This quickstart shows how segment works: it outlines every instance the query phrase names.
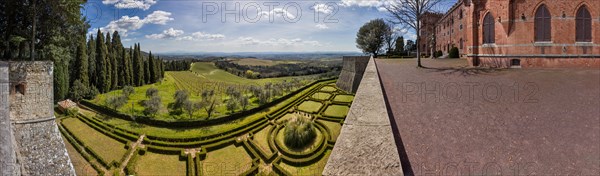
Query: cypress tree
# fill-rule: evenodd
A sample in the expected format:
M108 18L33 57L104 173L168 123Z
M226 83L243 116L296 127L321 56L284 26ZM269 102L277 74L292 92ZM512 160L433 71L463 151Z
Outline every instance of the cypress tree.
M88 47L87 45L88 53L88 72L89 84L84 86L92 86L96 87L97 84L96 79L97 75L96 74L96 58L95 60L96 54L96 43L92 34L90 37L88 41Z
M75 75L73 75L75 81L76 80L80 80L80 81L83 85L87 86L89 85L88 70L88 57L86 47L85 38L84 38L82 39L81 39L77 48L75 63L74 68L75 66Z
M152 55L151 54L151 50L150 53L148 60L149 78L149 83L154 83L156 79L155 76L156 76L155 71L154 59Z
M134 54L136 55L137 67L136 71L138 75L137 84L139 86L145 85L144 84L145 78L144 65L144 61L141 55L140 46L140 44L138 43L135 50Z
M132 46L130 46L129 51L129 66L128 64L129 70L129 74L130 76L128 80L129 81L129 85L134 86L136 85L135 81L134 70L135 66L134 68L135 59L133 55L133 50Z
M122 77L119 79L122 84L122 86L130 85L130 73L129 68L128 66L130 61L129 60L128 54L123 48L121 56L122 60L122 69L121 71Z
M96 42L96 59L97 63L96 65L97 69L96 74L97 72L97 87L100 92L104 93L108 91L109 83L107 79L107 67L106 58L107 50L106 46L104 42L104 37L101 31L99 29L98 32Z
M113 65L113 61L112 63L114 56L113 58L112 52L111 37L110 32L107 32L106 34L105 47L107 52L106 53L106 68L105 74L106 72L107 90L105 91L109 91L112 90L113 70L112 71Z
M144 84L148 84L150 79L149 64L149 62L150 58L146 58L145 60L144 58ZM151 51L149 56L151 57Z
M114 73L113 82L113 89L115 89L120 86L121 87L124 85L123 80L124 80L123 75L124 77L123 68L123 60L122 53L123 47L121 43L120 34L116 31L114 31L113 34L112 39L112 43L114 60L113 73Z

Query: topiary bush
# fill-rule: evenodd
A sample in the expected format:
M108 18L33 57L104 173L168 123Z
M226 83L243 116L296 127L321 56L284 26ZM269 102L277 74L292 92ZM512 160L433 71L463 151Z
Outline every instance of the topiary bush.
M457 47L453 47L453 49L452 47L449 53L449 58L459 58L459 49Z
M434 53L434 57L437 58L441 57L443 54L444 53L440 50L439 50L435 52Z
M310 115L302 114L295 114L295 116L288 121L285 127L284 132L284 142L286 146L295 149L302 149L309 145L313 142L316 137L316 130L314 126L314 122L311 119Z

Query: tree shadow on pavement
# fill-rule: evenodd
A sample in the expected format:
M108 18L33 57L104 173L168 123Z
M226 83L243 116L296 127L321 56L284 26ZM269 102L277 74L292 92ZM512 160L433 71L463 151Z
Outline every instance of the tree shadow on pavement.
M499 72L506 69L495 68L475 67L461 66L457 66L459 67L423 67L423 69L425 69L429 72L441 73L443 75L457 75L466 77L467 76L487 75L488 74Z

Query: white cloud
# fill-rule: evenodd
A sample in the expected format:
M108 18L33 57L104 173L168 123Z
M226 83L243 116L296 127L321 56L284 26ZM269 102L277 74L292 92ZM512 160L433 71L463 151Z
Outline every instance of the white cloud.
M314 12L321 12L319 13L329 14L333 12L334 8L335 7L329 6L331 5L320 3L318 3L316 4L310 8L316 11Z
M316 24L315 27L319 29L328 29L329 27L325 24Z
M341 0L341 1L339 4L340 6L345 7L357 6L360 7L371 7L375 8L380 11L388 11L384 8L387 6L397 3L397 1L393 0Z
M253 45L274 46L323 46L317 41L303 40L299 38L292 39L278 38L277 39L273 38L266 40L262 40L256 39L252 37L239 37L236 42L236 43L240 43L243 45Z
M261 11L259 14L265 17L275 16L276 17L281 17L285 15L286 18L292 20L296 19L296 16L286 10L282 8L274 8L273 10L269 11Z
M114 4L114 7L121 9L132 9L137 8L145 10L147 10L153 5L157 3L157 1L155 0L103 0L102 3L107 5L110 4Z
M168 28L170 29L164 30L162 33L158 34L153 34L144 36L147 38L154 39L160 39L175 38L180 36L184 34L184 31L182 30L177 30L172 28Z
M225 38L225 35L221 34L212 34L201 32L195 32L188 36L185 36L179 37L175 40L180 40L197 41L216 40L217 40Z
M100 30L105 33L108 32L118 31L121 35L126 37L128 34L128 32L142 28L146 24L156 24L165 25L169 21L175 20L172 18L170 18L171 13L163 11L155 11L150 14L143 19L137 16L130 17L128 16L122 16L120 19L109 22L105 27L101 27ZM98 29L93 29L94 31Z

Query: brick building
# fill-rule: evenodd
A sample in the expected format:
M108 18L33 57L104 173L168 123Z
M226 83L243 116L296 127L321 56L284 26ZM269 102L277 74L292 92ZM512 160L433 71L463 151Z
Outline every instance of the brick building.
M436 50L441 50L445 55L453 47L458 47L462 58L467 58L470 64L474 66L499 67L587 67L600 68L600 0L459 0L438 22L435 27L436 35Z
M433 52L437 51L432 47L436 45L435 40L435 28L436 24L444 14L438 13L436 13L426 12L423 16L420 23L421 24L421 28L419 41L421 41L419 46L420 48L421 54L430 56Z

